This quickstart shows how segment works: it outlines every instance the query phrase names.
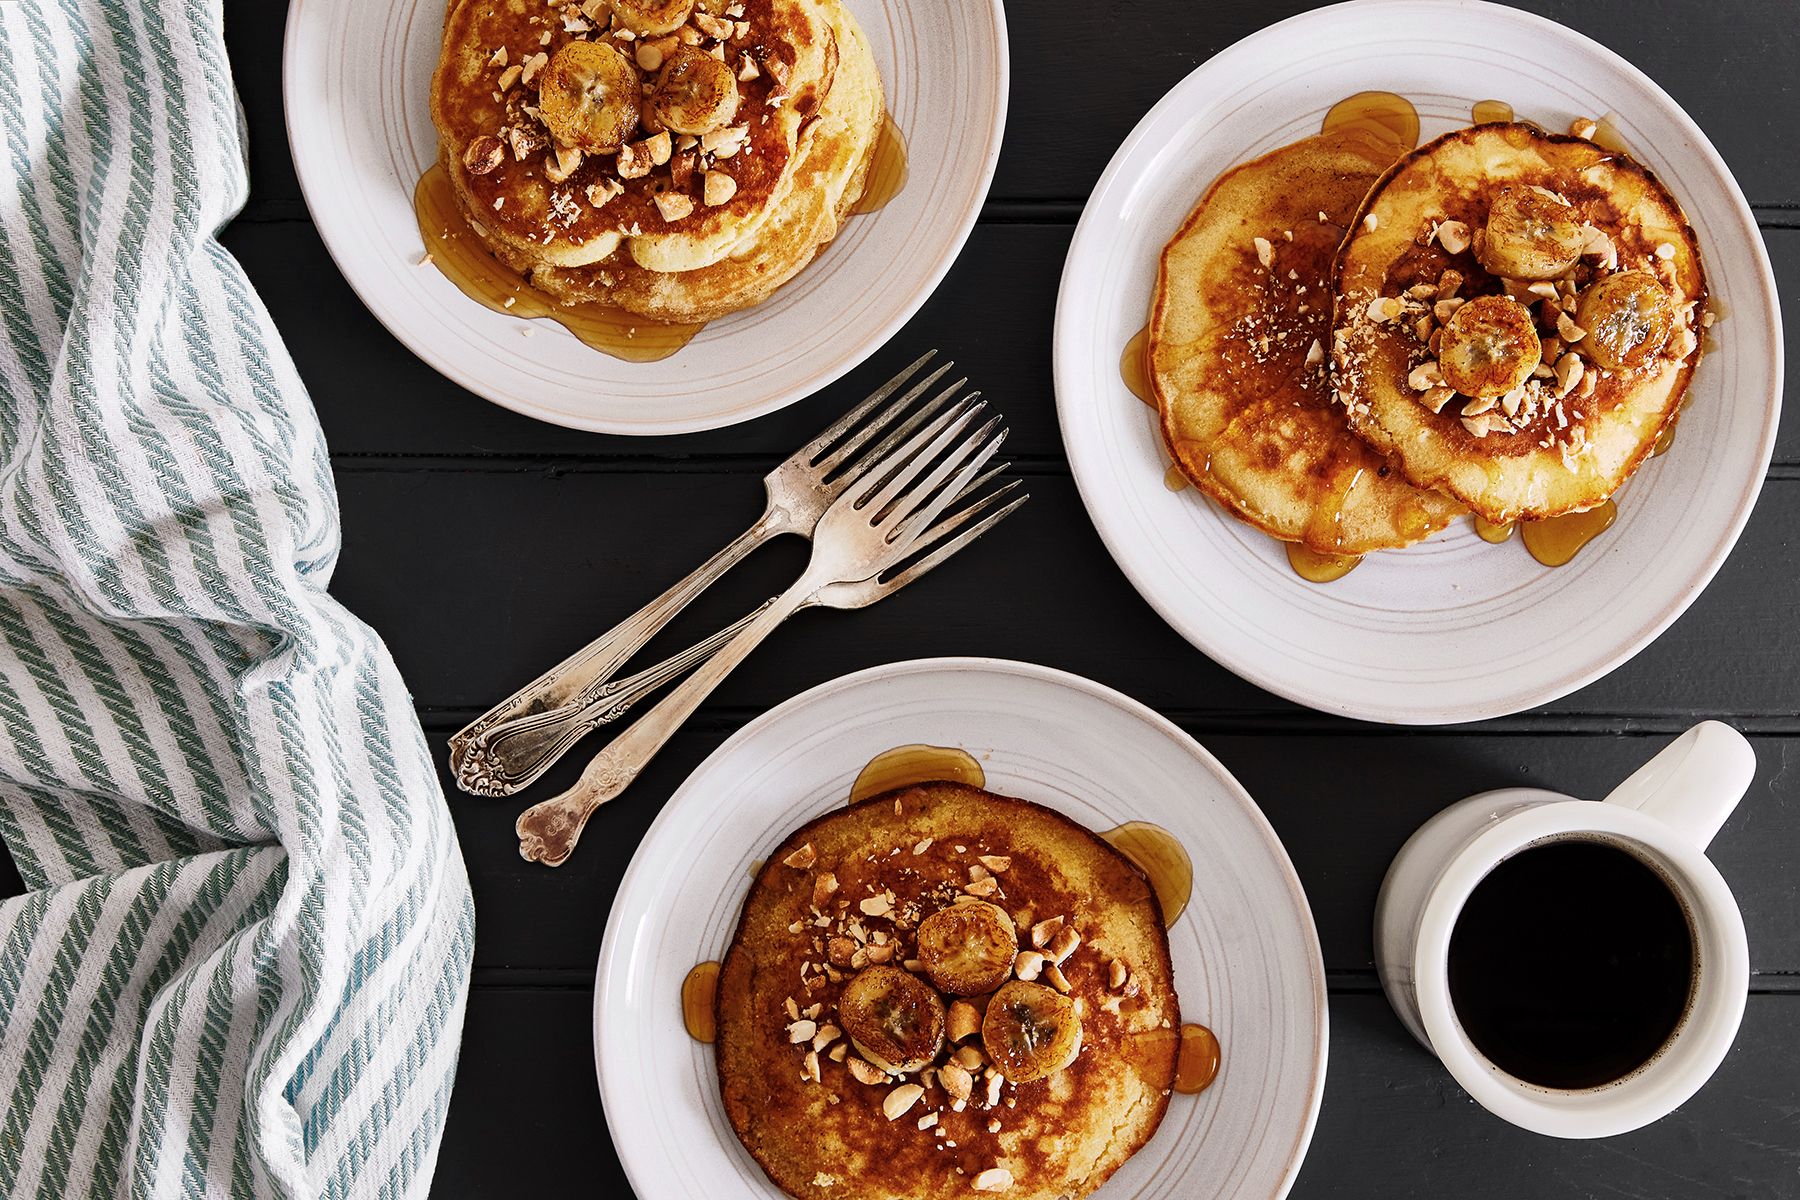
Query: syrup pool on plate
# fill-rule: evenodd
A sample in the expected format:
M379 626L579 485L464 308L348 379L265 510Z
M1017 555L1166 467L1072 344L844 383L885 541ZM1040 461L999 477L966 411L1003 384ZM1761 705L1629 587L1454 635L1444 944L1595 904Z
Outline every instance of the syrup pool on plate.
M704 325L659 322L605 304L589 303L565 305L529 284L522 275L497 260L476 235L456 203L449 177L441 164L432 165L415 189L415 211L428 262L469 298L494 311L523 318L547 318L557 322L589 347L626 361L645 362L668 358L692 340Z
M718 961L707 961L698 964L689 971L681 986L681 1003L685 1028L691 1037L702 1043L710 1044L716 1040L716 1021L715 1000L721 967Z
M871 159L863 193L850 210L857 214L871 213L885 206L905 187L909 175L908 152L904 136L889 114L884 119Z
M928 782L947 781L978 788L986 785L985 773L979 762L964 749L920 744L910 744L892 748L877 755L862 768L852 786L847 803L854 804L889 791Z
M1567 514L1543 520L1522 523L1521 538L1532 556L1545 566L1558 567L1566 564L1589 543L1612 525L1617 515L1617 504L1611 499L1585 512Z
M1158 899L1166 925L1173 925L1185 909L1191 897L1193 882L1193 868L1190 856L1175 836L1161 827L1145 821L1132 821L1098 833L1099 837L1110 844L1145 873Z

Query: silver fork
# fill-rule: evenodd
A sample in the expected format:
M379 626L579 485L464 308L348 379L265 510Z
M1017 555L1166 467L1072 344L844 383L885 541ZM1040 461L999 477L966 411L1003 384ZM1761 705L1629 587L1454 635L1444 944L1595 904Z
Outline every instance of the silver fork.
M585 690L577 699L554 709L505 722L470 748L464 769L483 771L484 794L511 796L534 782L580 740L600 726L617 720L644 698L719 650L750 624L761 607L721 631L662 662L626 678L602 682ZM949 555L943 548L891 575L827 586L801 607L863 608L921 577ZM933 539L944 538L989 511L1021 486L1015 481L942 519L932 532ZM980 524L967 536L971 541L1026 499L1022 496ZM993 467L970 485L968 494L977 494L1003 470Z
M744 630L618 736L593 759L573 788L522 813L516 823L522 857L556 867L569 858L588 818L602 804L621 794L717 684L780 624L834 586L873 578L901 568L913 557L937 545L951 554L969 543L973 529L946 543L940 515L963 495L1006 437L997 417L975 428L984 405L968 396L915 434L830 505L815 528L810 564L794 584L759 610Z
M967 380L959 380L908 414L914 403L955 365L946 360L894 401L890 399L937 354L928 351L765 476L766 510L749 528L657 599L509 696L450 738L450 761L458 787L475 795L503 795L481 746L504 723L539 712L586 703L586 691L605 681L700 593L758 547L786 532L810 537L823 512L873 465L935 415Z

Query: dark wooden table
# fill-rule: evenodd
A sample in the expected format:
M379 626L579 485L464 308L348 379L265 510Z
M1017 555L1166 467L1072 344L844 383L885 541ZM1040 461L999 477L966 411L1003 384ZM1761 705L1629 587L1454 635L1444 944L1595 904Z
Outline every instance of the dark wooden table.
M1800 572L1800 420L1792 400L1761 502L1731 560L1688 614L1631 663L1568 699L1505 719L1440 730L1385 729L1303 711L1232 676L1171 632L1130 588L1097 539L1069 476L1054 417L1049 350L1055 287L1080 205L1119 141L1160 95L1213 52L1305 5L1221 0L1109 0L1095 4L1013 5L1011 119L993 193L961 258L931 301L888 349L828 391L752 425L675 439L631 440L572 432L518 417L458 389L414 358L369 315L333 267L301 201L287 149L278 87L283 5L233 4L226 13L234 67L249 119L254 185L250 206L224 237L258 286L311 389L329 439L342 501L344 549L333 590L388 640L435 746L478 711L671 583L737 531L760 504L760 475L850 402L926 345L952 353L1013 423L1012 451L1035 499L972 557L867 613L813 615L778 632L669 746L625 802L603 808L570 864L555 872L520 861L510 827L519 805L448 793L478 902L474 993L435 1194L448 1198L624 1194L594 1082L589 1035L593 964L615 886L658 805L727 733L800 690L869 664L944 653L1010 656L1080 672L1151 704L1205 742L1258 798L1290 850L1316 911L1331 988L1331 1063L1323 1111L1296 1197L1761 1197L1800 1196L1800 770L1800 641L1793 590ZM1413 828L1443 805L1475 790L1522 783L1597 796L1670 737L1704 715L1728 719L1754 738L1759 778L1713 850L1745 910L1754 972L1743 1033L1719 1076L1680 1112L1641 1133L1597 1143L1557 1142L1518 1131L1478 1109L1392 1017L1373 976L1370 925L1374 894L1389 858ZM1696 0L1548 0L1531 6L1599 39L1644 68L1688 108L1732 165L1760 220L1789 309L1800 310L1800 156L1796 142L1800 17L1792 3L1700 3ZM797 570L802 547L790 538L729 579L670 637L671 644L778 589ZM573 760L532 795L548 796L575 773Z

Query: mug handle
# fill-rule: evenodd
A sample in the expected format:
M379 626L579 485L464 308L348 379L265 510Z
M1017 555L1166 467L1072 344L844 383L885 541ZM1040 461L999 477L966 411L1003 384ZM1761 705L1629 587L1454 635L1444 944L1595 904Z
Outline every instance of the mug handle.
M1755 752L1740 732L1722 722L1708 720L1689 729L1620 784L1603 801L1636 809L1665 823L1697 847L1704 850L1745 793L1755 774Z

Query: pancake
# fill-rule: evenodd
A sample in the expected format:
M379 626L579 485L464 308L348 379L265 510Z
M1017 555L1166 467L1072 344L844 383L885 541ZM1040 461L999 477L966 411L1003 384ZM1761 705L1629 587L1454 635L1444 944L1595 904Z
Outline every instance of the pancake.
M1658 439L1677 419L1699 352L1707 289L1694 235L1678 204L1648 171L1621 152L1519 122L1461 129L1427 144L1396 164L1369 196L1340 257L1335 285L1334 382L1353 429L1396 462L1412 483L1449 492L1491 522L1545 518L1601 505L1649 457Z
M722 969L717 994L717 1058L724 1107L741 1141L776 1185L803 1199L963 1197L1004 1181L1009 1200L1052 1200L1092 1193L1152 1135L1167 1108L1181 1026L1163 921L1148 880L1127 858L1068 818L1031 803L944 781L903 789L825 815L791 834L757 874ZM981 1022L1004 1021L1015 992L1049 987L1051 967L1028 984L1016 977L1000 986L996 1003L940 993L942 923L998 905L1001 976L961 970L962 987L990 987L1008 972L1015 934L1020 948L1031 947L1034 924L1065 939L1080 938L1059 969L1079 1014L1078 1051L1072 1061L1040 1078L1023 1078L1016 1054L988 1023L980 1032L968 1033L970 1012ZM856 1036L861 990L891 973L948 1011L945 1044L904 1078L884 1076L869 1058L897 1052ZM990 1102L986 1068L973 1069L973 1082L957 1077L951 1054L985 1050L988 1064L1008 1063ZM908 1083L924 1092L891 1116ZM1126 964L1130 978L1113 986L1114 959Z
M1148 372L1158 404L1164 441L1184 476L1263 532L1322 553L1352 555L1413 543L1442 528L1462 509L1446 497L1408 485L1382 454L1352 434L1331 396L1324 351L1331 323L1330 274L1346 226L1371 186L1400 152L1386 143L1354 131L1313 136L1236 167L1215 182L1162 253L1149 332Z
M522 0L459 0L449 12L430 101L443 161L462 212L496 256L562 301L600 300L658 319L696 323L755 303L812 259L858 196L885 112L880 82L865 41L840 0L604 0L542 6Z

